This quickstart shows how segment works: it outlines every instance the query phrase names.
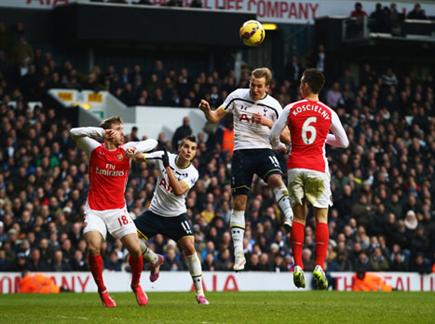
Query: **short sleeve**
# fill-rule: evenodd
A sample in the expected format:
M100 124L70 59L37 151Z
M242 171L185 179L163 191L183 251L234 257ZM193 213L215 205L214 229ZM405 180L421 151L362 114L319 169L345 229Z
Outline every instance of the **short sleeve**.
M237 97L237 90L236 90L232 92L227 96L222 105L225 111L228 112L233 112L234 104L234 102Z

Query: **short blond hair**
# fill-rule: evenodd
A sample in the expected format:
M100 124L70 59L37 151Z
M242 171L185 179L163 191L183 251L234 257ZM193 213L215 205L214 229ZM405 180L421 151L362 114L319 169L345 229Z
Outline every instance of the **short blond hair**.
M263 78L264 76L266 83L266 85L269 85L272 79L272 73L270 69L266 67L255 68L251 73L251 77L256 78Z
M103 120L100 124L99 126L104 129L111 129L113 124L123 124L123 123L122 119L118 116L114 116Z

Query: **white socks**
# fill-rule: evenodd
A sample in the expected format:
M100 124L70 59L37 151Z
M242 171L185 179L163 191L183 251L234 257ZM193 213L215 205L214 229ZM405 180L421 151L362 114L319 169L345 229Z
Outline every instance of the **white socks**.
M281 210L284 214L284 217L287 219L293 220L293 213L290 202L288 190L283 183L282 186L273 188L272 191L276 201L278 204Z
M193 254L188 256L185 256L185 260L193 281L195 288L197 297L199 295L205 296L204 295L202 283L202 272L201 263L196 253Z
M245 211L241 211L233 210L231 217L230 223L232 238L233 239L234 251L235 254L239 253L243 253L243 242L245 227L245 217L244 215Z
M140 239L140 247L145 260L151 263L155 263L158 259L158 256L150 249L148 247L143 239Z

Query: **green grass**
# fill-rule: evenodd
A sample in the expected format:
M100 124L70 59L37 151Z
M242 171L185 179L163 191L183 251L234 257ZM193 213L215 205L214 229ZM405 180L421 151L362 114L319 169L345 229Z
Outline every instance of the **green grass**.
M129 293L112 293L119 306L114 309L106 309L101 306L97 294L91 293L80 294L66 293L58 295L0 295L0 323L85 323L110 323L114 322L135 323L298 323L335 323L340 322L389 323L435 323L435 294L403 292L383 293L321 292L241 292L237 293L211 293L207 295L211 305L197 305L192 293L149 293L150 303L144 307L137 307L133 294Z

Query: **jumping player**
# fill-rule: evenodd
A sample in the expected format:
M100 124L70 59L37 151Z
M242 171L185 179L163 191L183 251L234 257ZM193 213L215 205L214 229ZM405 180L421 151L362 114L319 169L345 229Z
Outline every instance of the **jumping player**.
M199 107L204 113L208 121L215 123L219 122L227 113L232 113L234 117L235 145L232 163L232 176L231 180L233 195L233 208L230 223L234 248L235 262L233 267L235 271L243 270L246 262L243 249L243 242L245 227L245 215L248 193L250 189L254 173L261 177L271 187L275 198L284 215L285 223L289 230L292 225L293 213L291 208L287 189L282 178L282 170L269 141L270 130L274 121L278 119L282 109L278 101L268 94L270 83L272 79L272 72L267 68L257 68L251 72L250 87L245 89L241 88L234 91L228 96L220 107L213 111L206 100L201 100ZM283 141L290 143L288 129L281 135Z
M306 69L300 81L300 93L304 99L287 105L276 123L272 126L271 137L272 147L277 148L283 146L279 139L281 132L288 126L291 133L291 151L288 162L288 186L294 214L294 219L291 234L295 265L293 276L295 286L299 288L305 287L305 279L303 270L302 255L304 240L305 223L308 203L313 206L313 212L316 222L315 234L316 242L316 267L312 273L319 289L327 289L328 283L324 271L325 258L328 249L329 233L327 222L328 209L332 204L331 197L329 168L325 153L325 143L337 147L346 148L349 144L347 136L337 114L329 107L319 100L319 94L325 82L324 75L316 69Z

